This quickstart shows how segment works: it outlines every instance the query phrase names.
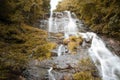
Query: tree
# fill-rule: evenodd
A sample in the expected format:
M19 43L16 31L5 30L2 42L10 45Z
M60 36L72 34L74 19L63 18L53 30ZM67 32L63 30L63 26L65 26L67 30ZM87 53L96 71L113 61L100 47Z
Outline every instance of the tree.
M24 22L33 24L31 23L33 23L37 20L41 18L43 14L47 13L48 11L49 13L49 0L43 0L45 1L41 0L1 0L0 3L0 13L1 11L0 16L0 21L7 23L9 22L10 23L22 23Z

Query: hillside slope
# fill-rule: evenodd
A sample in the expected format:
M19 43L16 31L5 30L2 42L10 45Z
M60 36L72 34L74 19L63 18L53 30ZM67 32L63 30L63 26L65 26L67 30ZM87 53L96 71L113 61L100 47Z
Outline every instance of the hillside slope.
M29 60L36 59L42 60L48 58L50 58L51 54L50 51L53 47L54 49L54 44L47 41L47 32L30 26L24 24L20 26L14 24L8 25L0 24L0 55L0 80L12 79L17 80L18 77L26 67L27 64Z

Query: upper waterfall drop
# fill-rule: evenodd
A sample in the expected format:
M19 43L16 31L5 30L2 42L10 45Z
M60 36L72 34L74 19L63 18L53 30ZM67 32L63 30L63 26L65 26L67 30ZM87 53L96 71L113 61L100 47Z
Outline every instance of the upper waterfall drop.
M48 26L49 24L48 32L53 32L54 31L52 25L53 27L53 16L52 18L53 14L53 10L55 10L58 3L59 2L63 0L50 0L50 16Z
M66 11L66 12L68 15L69 22L68 23L64 28L65 39L66 38L67 38L71 35L75 35L78 31L76 23L71 16L71 12L70 11Z
M66 11L62 12L51 12L52 14L49 19L49 27L48 32L57 33L61 32L65 34L67 36L73 35L77 33L78 31L78 29L76 23L76 19L74 19L73 20L72 15L70 11Z

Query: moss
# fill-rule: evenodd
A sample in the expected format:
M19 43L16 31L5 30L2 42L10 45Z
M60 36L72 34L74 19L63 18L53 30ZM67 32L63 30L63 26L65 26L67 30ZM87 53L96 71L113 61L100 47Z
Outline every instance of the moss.
M86 58L82 59L79 63L80 69L82 71L77 72L74 74L73 75L74 80L101 80L99 76L98 77L98 72L94 64L92 63L94 62L91 62L90 58Z
M90 72L86 71L85 72L81 72L75 73L73 77L74 77L74 80L93 80Z
M76 42L72 42L72 41L68 43L68 49L69 49L71 53L76 53L77 49L77 46Z
M83 58L79 63L79 65L86 66L87 67L94 68L95 67L93 62L92 62L90 58ZM84 68L84 67L83 66L83 68Z
M59 34L56 34L56 37L61 38L59 37L65 36L61 33L57 33Z
M71 36L67 39L65 39L63 40L63 44L68 46L68 50L69 49L71 53L76 53L78 47L82 44L83 40L81 37L81 36L76 37L78 36Z
M51 57L51 50L55 48L56 46L56 44L54 43L47 43L44 45L38 46L38 47L34 49L34 53L33 54L35 58L39 57L40 60L46 59Z
M73 75L74 80L102 80L100 78L94 77L92 76L91 72L87 71L80 71L82 72L78 72Z
M63 42L64 45L69 45L67 44L71 41L68 39L64 39Z

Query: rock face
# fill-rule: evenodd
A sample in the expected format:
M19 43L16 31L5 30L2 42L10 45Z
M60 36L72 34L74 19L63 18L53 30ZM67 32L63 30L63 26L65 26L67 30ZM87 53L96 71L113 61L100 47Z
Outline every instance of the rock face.
M53 68L52 72L56 80L65 80L63 79L68 80L66 79L70 80L74 80L72 78L72 74L80 70L78 70L79 61L85 57L87 57L87 51L86 49L82 49L77 53L79 54L74 54L74 55L67 53L61 56L57 57L52 57L51 59L42 61L43 62L40 62L36 60L30 62L29 67L24 73L24 77L28 78L26 79L29 80L49 80L47 79L48 77L48 71L50 67L54 67Z
M101 37L105 42L108 48L114 53L119 56L120 56L120 41L117 41L111 38L109 38L105 36L101 36Z
M59 56L57 54L57 50L55 49L51 51L53 57L54 56Z
M47 69L49 69L45 66L40 66L39 61L36 65L36 61L31 61L29 65L29 68L23 72L23 76L28 80L46 80L48 76L48 74Z

